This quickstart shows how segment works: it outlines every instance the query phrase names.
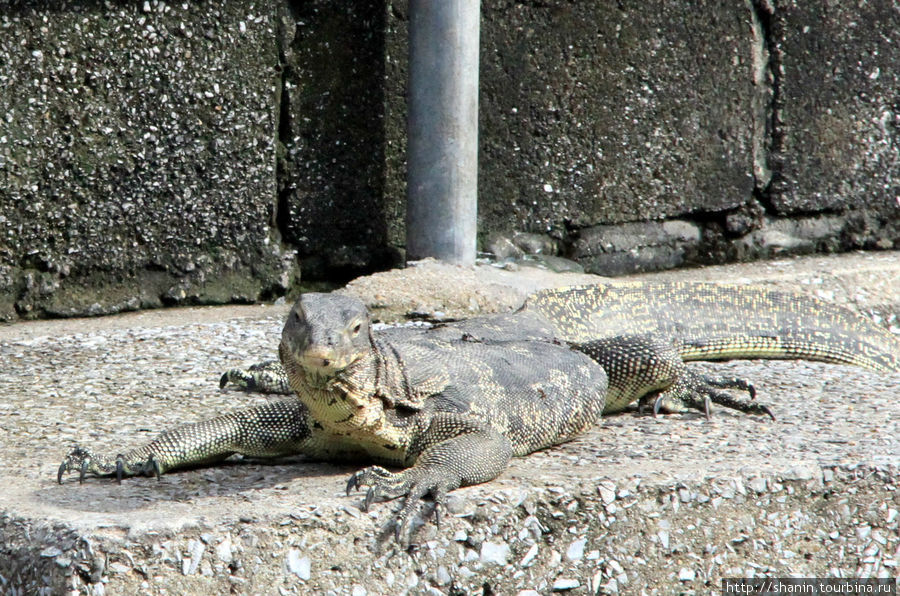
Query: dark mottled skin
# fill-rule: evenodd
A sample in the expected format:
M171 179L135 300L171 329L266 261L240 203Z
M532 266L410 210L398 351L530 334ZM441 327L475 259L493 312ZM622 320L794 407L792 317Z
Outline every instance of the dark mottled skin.
M536 293L515 313L477 318L424 330L400 328L373 333L368 312L359 300L334 294L304 294L289 314L279 348L280 363L264 363L247 371L231 370L221 378L252 390L294 394L278 401L169 430L147 445L112 458L75 448L60 466L59 479L69 470L96 475L160 474L177 467L220 460L233 454L272 456L300 453L327 460L360 460L405 468L396 474L376 465L353 474L346 489L370 486L366 500L407 496L397 519L398 534L423 496L429 494L439 503L455 487L492 480L504 470L510 458L571 439L596 423L604 412L617 411L638 400L674 410L691 407L708 412L710 401L750 413L772 415L767 407L728 392L729 388L753 392L752 386L744 380L699 375L688 368L683 361L737 358L802 358L852 364L886 372L900 371L900 341L861 316L808 297L783 294L759 288L704 284L650 284L620 282Z

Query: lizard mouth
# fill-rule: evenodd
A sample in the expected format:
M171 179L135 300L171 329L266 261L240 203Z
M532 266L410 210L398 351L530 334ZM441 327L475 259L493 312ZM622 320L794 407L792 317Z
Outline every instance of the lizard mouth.
M294 377L308 387L319 389L329 389L337 382L346 377L365 356L365 354L355 353L349 350L336 350L332 347L308 345L297 351L286 342L282 342L279 349L281 359L289 378Z
M309 373L313 373L319 376L333 376L344 370L353 364L358 358L354 355L344 354L340 354L332 350L324 349L309 348L296 356L297 363Z

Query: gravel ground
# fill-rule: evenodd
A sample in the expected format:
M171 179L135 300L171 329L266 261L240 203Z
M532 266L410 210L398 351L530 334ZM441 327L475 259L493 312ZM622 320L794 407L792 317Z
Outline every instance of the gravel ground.
M497 481L456 491L439 530L430 522L415 529L413 547L399 549L389 538L390 503L363 513L361 494L343 495L344 482L355 466L319 464L296 458L274 462L243 462L115 483L106 479L55 483L56 466L75 443L114 453L143 442L165 428L266 400L262 397L217 388L222 370L273 357L286 305L166 310L101 319L33 322L0 328L0 483L0 593L114 593L379 594L716 593L721 578L766 575L897 577L900 563L900 376L806 362L737 362L700 366L751 379L777 416L776 422L717 410L711 421L691 414L654 418L630 412L615 416L577 440L515 461ZM877 314L891 327L900 268L893 252L884 262L857 255L829 262L816 259L755 267L758 275L806 264L806 276L767 277L783 284L807 287ZM510 296L556 280L555 276L504 287L507 272L489 271L473 301L447 289L416 292L447 272L428 267L374 276L350 285L349 291L375 287L383 312L488 311L494 282ZM852 279L870 276L868 283L850 283L839 272L842 262ZM718 278L732 280L741 275L728 268Z

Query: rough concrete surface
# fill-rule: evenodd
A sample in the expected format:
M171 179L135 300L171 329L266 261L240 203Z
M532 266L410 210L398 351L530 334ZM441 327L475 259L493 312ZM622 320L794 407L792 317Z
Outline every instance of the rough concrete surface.
M746 417L717 409L711 421L692 415L653 418L630 412L614 416L576 441L519 459L496 481L456 491L439 530L430 521L416 530L412 548L397 548L387 525L394 503L378 504L366 514L360 494L343 495L345 480L356 467L302 461L245 462L122 481L68 478L56 485L56 466L76 443L111 452L145 441L162 429L267 399L216 387L222 370L272 357L286 305L176 309L85 320L39 321L0 327L0 588L3 594L72 593L409 594L623 593L634 594L717 593L721 577L769 575L897 577L900 558L900 410L897 405L900 378L847 367L800 362L734 363L703 366L752 379L778 420ZM409 310L451 316L506 308L535 287L575 284L591 277L489 267L464 269L425 262L419 267L362 278L345 289L378 306L379 317L389 319ZM898 333L900 254L883 252L711 268L651 276L765 283L805 291L876 314Z
M294 278L293 253L282 246L274 224L276 201L275 147L277 126L278 59L274 1L240 1L232 2L0 2L0 321L19 317L92 315L171 304L248 302L285 292Z
M879 216L897 212L900 207L900 155L897 151L900 110L896 91L900 83L900 69L893 54L897 49L896 37L900 31L900 15L894 2L878 1L854 4L836 3L809 3L792 0L776 0L769 4L769 25L780 42L773 50L773 61L780 73L775 99L777 103L770 160L775 175L769 197L778 213L804 212L863 207L872 221L869 225L891 225L896 230L899 221L878 221Z

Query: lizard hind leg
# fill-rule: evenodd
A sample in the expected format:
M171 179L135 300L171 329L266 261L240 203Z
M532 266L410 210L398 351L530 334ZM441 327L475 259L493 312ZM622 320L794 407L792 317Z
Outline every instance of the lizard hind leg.
M746 413L757 415L767 415L774 421L775 416L769 407L755 401L756 393L755 387L745 379L701 374L685 367L674 384L668 388L655 394L648 394L641 399L640 408L644 409L651 404L654 416L660 412L677 412L689 408L701 411L709 418L711 403ZM739 397L725 390L745 391L749 394L747 398Z

